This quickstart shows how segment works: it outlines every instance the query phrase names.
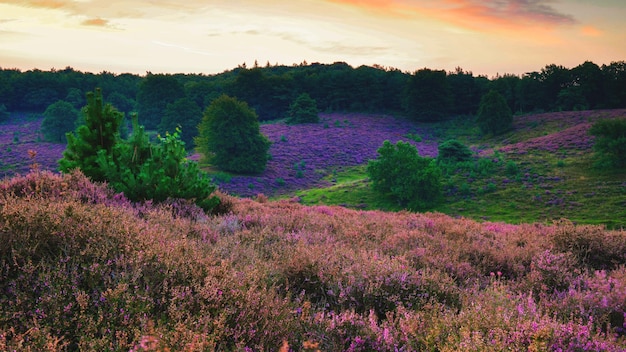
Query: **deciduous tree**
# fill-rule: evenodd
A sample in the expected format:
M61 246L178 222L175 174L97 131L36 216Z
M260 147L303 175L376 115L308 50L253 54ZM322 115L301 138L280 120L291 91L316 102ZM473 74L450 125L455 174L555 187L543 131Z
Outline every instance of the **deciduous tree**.
M223 95L217 99L205 110L202 121L199 126L199 135L196 139L196 145L207 161L223 170L238 173L259 173L265 169L268 158L268 153L270 142L265 136L260 133L258 118L255 112L246 103L225 95Z
M367 172L372 184L372 188L384 196L389 196L396 199L400 205L412 210L425 210L436 204L441 199L442 186L441 182L442 174L434 159L421 157L415 147L409 143L398 141L395 145L386 140L382 147L377 150L378 155L377 159L368 161Z
M60 100L48 106L44 113L44 120L42 121L41 130L46 141L57 143L64 143L67 141L66 134L72 131L76 128L76 124L78 117L78 112L71 103Z
M513 115L505 99L501 94L494 90L492 90L482 97L478 113L477 122L480 129L485 134L490 133L495 135L503 133L511 128L513 120Z

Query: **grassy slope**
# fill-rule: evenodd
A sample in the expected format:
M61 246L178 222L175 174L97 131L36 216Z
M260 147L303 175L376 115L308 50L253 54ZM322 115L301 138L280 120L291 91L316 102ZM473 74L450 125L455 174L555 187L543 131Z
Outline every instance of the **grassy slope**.
M456 138L478 150L482 156L497 159L482 176L479 167L461 171L447 178L448 191L445 201L433 210L456 216L461 216L479 220L502 221L512 223L545 222L566 218L576 223L595 224L604 224L612 228L626 227L626 171L599 170L593 167L593 152L588 148L561 148L556 152L541 150L530 150L526 153L503 152L492 154L494 149L540 140L546 143L559 138L563 139L569 128L587 124L606 115L602 112L579 114L573 113L534 115L517 117L514 131L500 137L479 137L478 131L466 123L454 121L431 126L441 138ZM364 209L398 210L398 206L389 200L379 199L369 187L364 166L353 168L332 178L334 185L328 188L304 190L297 193L304 204L342 205ZM517 165L517 173L506 172L508 163ZM455 186L460 187L465 184L465 193L451 192Z

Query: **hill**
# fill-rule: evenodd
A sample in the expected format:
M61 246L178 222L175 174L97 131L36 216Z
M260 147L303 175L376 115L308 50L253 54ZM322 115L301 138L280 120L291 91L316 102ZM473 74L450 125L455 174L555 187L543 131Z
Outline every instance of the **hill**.
M415 351L419 350L460 351L534 350L623 351L626 347L624 317L626 313L626 231L610 231L600 226L576 226L566 220L552 225L531 224L515 225L452 218L446 215L353 210L334 206L306 206L287 200L271 202L220 195L231 211L224 215L206 216L194 206L179 202L156 206L150 204L134 205L100 185L95 185L79 173L64 175L38 171L1 181L0 190L0 350L252 350Z
M451 215L481 220L503 221L509 223L551 222L563 218L582 224L602 224L614 229L626 226L626 173L622 171L604 171L593 168L593 138L587 132L592 123L600 119L626 116L626 110L595 110L522 115L514 117L514 129L499 137L482 136L470 118L461 118L440 123L418 123L387 115L345 114L322 114L319 124L288 125L280 121L262 124L261 131L273 142L270 150L271 158L264 173L257 175L233 175L220 172L213 172L214 181L224 193L252 198L261 193L271 199L297 197L306 205L341 205L346 207L371 210L378 209L394 211L401 210L393 201L382 199L370 189L364 166L368 160L376 157L376 151L385 140L410 142L416 146L422 156L437 156L437 144L446 139L455 138L470 146L477 154L472 162L447 171L445 186L445 201L433 210ZM62 157L63 145L43 142L39 131L41 119L38 115L14 114L9 122L4 123L0 136L0 175L9 176L27 173L34 161L43 170L57 170L57 160ZM34 159L29 158L29 149L36 152Z

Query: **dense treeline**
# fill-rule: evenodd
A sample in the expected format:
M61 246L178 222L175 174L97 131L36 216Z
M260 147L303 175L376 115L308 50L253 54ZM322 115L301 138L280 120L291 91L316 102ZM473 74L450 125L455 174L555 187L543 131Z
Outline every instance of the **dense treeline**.
M43 71L39 70L22 71L15 69L0 69L0 105L4 105L8 111L31 111L42 112L50 105L60 100L66 101L78 108L85 105L85 93L99 87L106 95L104 99L123 112L138 111L140 123L151 129L165 129L183 121L170 121L174 112L181 109L203 109L219 96L226 94L247 102L257 113L261 121L285 117L291 105L300 94L306 93L315 100L320 111L347 111L401 113L418 120L429 121L444 119L452 116L476 114L483 95L494 89L504 97L512 112L523 113L542 111L575 110L626 107L626 60L600 66L588 61L573 68L552 64L520 76L507 74L489 78L458 68L452 72L424 68L412 73L379 66L354 68L345 63L321 64L317 63L288 66L255 65L251 69L243 65L217 75L187 74L168 75L148 73L144 76L103 72L96 74L77 71L69 67L62 70ZM168 115L167 107L186 97L185 102L171 107ZM170 116L164 124L163 116Z

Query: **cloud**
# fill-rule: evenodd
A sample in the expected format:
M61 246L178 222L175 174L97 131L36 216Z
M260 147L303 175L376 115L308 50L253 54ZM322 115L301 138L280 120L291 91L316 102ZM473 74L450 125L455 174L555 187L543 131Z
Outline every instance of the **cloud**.
M342 4L359 8L381 11L387 15L405 17L411 15L431 19L435 19L473 30L513 30L517 31L531 27L540 27L549 28L557 26L576 24L577 20L571 15L559 12L552 4L556 2L552 0L325 0L329 2Z
M109 25L109 21L105 19L99 18L89 18L91 19L87 19L82 22L81 21L81 25L89 26L102 27L108 27Z

